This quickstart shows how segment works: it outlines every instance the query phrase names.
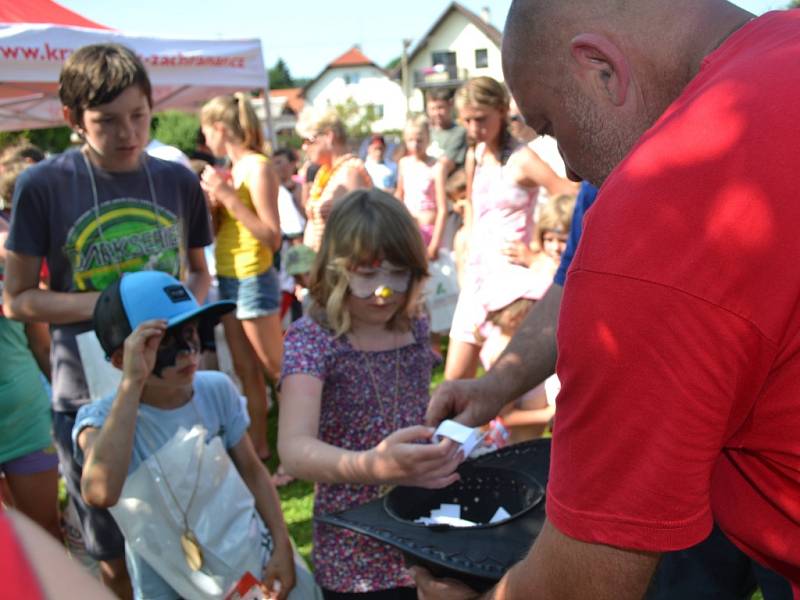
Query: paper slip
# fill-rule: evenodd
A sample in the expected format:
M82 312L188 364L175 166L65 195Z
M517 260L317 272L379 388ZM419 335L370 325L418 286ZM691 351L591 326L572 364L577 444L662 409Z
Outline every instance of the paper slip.
M493 516L490 520L490 523L496 523L504 520L510 518L511 515L502 507L499 507Z
M430 512L430 516L417 518L414 522L428 526L439 525L445 525L462 528L479 526L481 524L461 518L461 506L457 504L442 503L438 509L434 509ZM499 507L491 519L489 523L495 523L507 519L511 516L503 507Z
M433 438L434 442L438 442L444 437L451 439L461 445L463 451L464 457L469 457L473 450L480 445L485 435L478 429L471 428L451 420L444 420L438 427L434 433Z

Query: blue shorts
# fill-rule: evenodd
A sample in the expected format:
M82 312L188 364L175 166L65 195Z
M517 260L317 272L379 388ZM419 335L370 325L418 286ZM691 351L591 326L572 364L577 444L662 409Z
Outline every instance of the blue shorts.
M124 558L124 538L116 523L108 510L91 507L83 501L80 489L82 469L75 459L73 452L72 431L77 413L53 411L53 440L57 449L62 472L69 495L77 511L81 524L84 542L89 555L96 560L101 561Z
M4 473L10 475L29 475L57 469L58 463L58 456L55 447L52 445L47 448L38 450L0 464L0 473Z
M253 319L278 313L280 306L280 287L278 274L274 267L259 275L243 279L218 276L219 299L235 301L237 305L236 314L237 319L242 320Z

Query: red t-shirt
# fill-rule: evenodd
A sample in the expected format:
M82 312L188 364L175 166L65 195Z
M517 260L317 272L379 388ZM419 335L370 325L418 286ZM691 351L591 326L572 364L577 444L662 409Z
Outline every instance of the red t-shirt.
M800 145L800 10L770 13L742 27L704 61L701 71L609 177L586 220L585 231L567 280L560 317L558 374L563 386L558 401L547 509L550 520L563 533L581 540L641 550L666 551L688 547L707 537L714 518L732 540L751 555L799 584L800 574L800 210L798 195L798 149Z
M37 580L26 556L18 540L11 524L0 507L0 586L3 598L23 598L33 600L40 600L44 598Z

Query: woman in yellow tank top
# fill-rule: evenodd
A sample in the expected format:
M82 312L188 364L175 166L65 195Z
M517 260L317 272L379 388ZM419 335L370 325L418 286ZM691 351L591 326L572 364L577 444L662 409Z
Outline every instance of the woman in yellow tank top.
M237 312L222 319L235 370L244 388L251 422L249 433L259 456L263 459L269 456L267 437L267 400L264 370L274 382L279 378L282 358L282 332L278 313L280 293L277 271L273 268L273 253L280 247L281 235L277 204L279 180L263 151L264 141L260 124L246 95L238 93L212 99L201 109L201 127L208 146L216 156L229 158L231 165L230 173L208 166L202 173L202 188L207 192L216 230L216 262L220 297L237 302Z

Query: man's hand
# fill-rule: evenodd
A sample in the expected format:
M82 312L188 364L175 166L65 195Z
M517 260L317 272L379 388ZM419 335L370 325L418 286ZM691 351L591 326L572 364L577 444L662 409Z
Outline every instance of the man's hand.
M124 344L123 367L123 378L132 382L143 383L152 372L155 366L157 351L167 329L167 321L158 319L142 322L126 339Z
M442 421L450 417L463 424L472 427L480 426L488 422L497 415L503 406L508 402L494 385L492 377L487 375L479 379L454 380L442 382L436 389L433 394L427 410L426 419L426 424L435 427Z
M463 459L459 446L448 439L435 444L421 444L417 442L431 439L433 430L422 426L415 426L401 429L391 434L370 451L372 467L377 480L388 483L428 488L441 488L451 484L458 480L458 475L455 471Z
M415 566L410 569L415 581L419 600L470 600L479 598L480 594L471 588L456 580L447 578L441 579L434 578L427 570L419 566Z

